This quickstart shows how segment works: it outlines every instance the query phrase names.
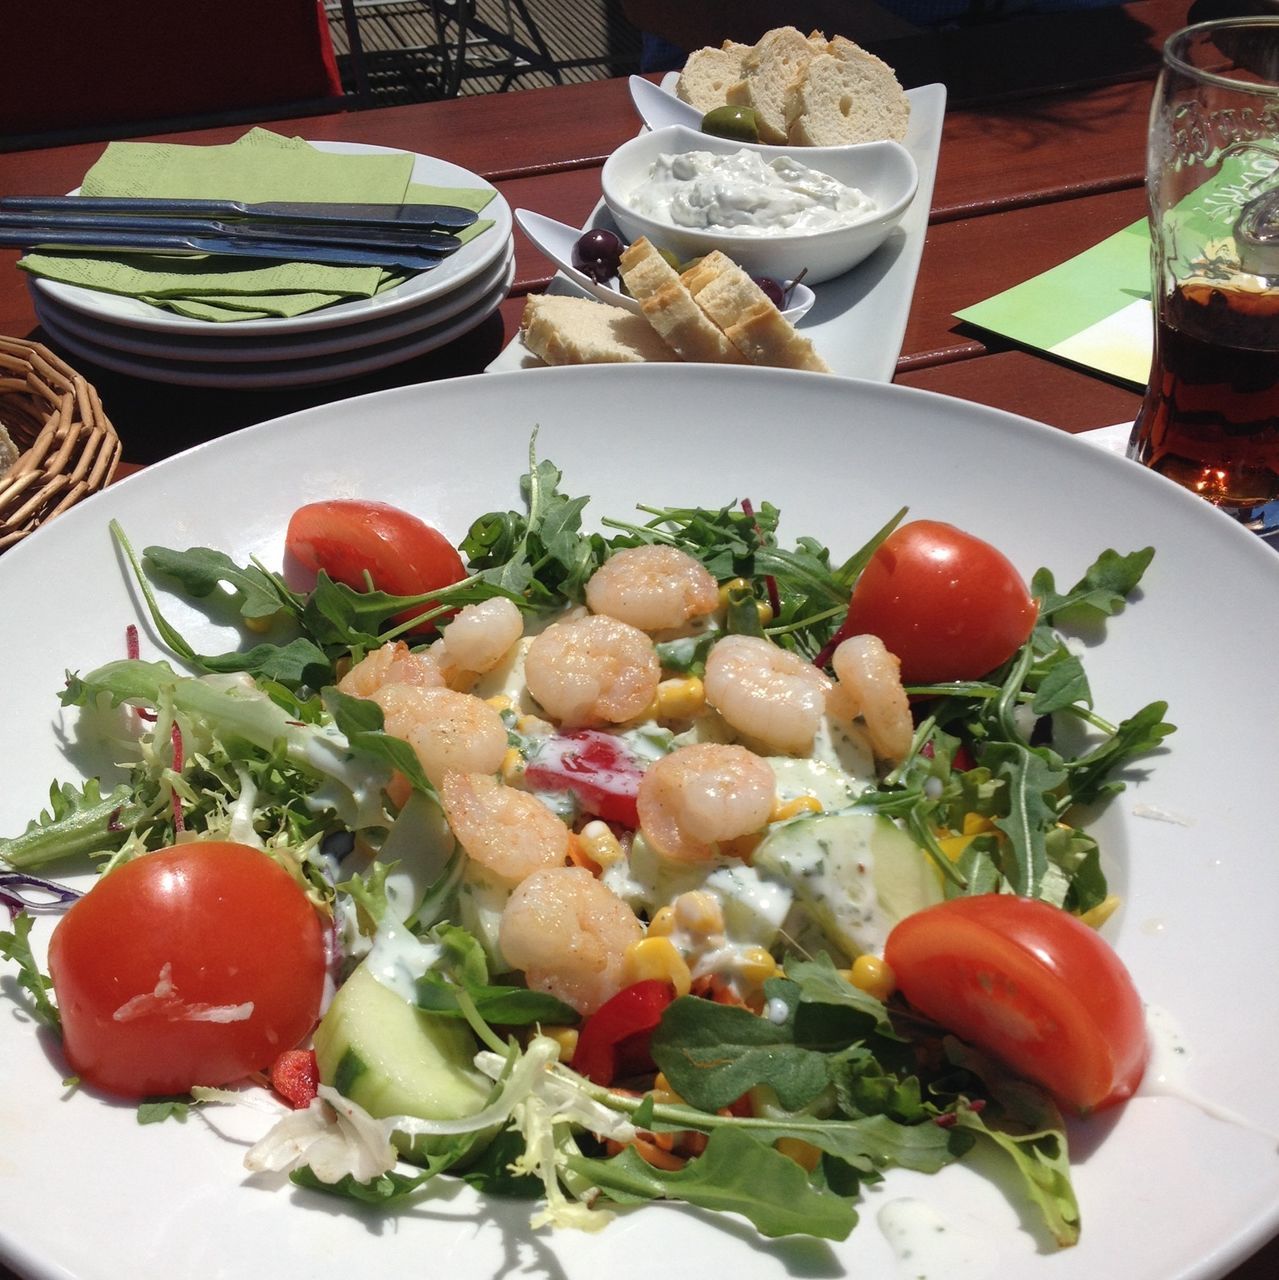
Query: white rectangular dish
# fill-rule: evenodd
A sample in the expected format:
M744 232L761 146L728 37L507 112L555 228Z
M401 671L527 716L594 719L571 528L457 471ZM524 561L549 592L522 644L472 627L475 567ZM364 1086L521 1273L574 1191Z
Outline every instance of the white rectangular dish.
M916 197L897 228L877 251L845 275L815 287L816 304L799 326L836 374L884 382L891 381L902 344L923 249L936 175L946 103L946 86L937 83L908 90L912 113L904 144L917 163L919 179ZM490 372L541 366L541 361L529 353L517 336L488 368ZM589 296L566 277L555 276L548 291ZM587 225L597 225L597 219L608 216L601 200Z

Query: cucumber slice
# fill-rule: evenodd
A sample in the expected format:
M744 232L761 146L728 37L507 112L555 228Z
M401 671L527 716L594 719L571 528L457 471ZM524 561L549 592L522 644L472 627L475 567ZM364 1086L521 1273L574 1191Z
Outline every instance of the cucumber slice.
M421 1013L382 983L362 963L339 990L313 1036L320 1078L377 1118L406 1114L426 1119L458 1119L479 1111L486 1103L492 1083L472 1065L478 1044L464 1021ZM412 1140L395 1135L395 1146L408 1158L431 1151L432 1145L452 1140L422 1137Z
M831 942L850 959L867 952L881 955L888 932L899 920L943 899L940 877L926 854L886 816L864 812L840 811L801 817L775 825L755 851L752 864L792 887L798 904Z

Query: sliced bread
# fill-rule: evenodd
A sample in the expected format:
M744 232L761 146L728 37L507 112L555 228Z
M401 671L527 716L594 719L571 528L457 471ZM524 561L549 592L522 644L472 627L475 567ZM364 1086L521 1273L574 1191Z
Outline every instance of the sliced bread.
M825 52L825 43L816 44L794 27L780 27L766 33L743 60L741 79L729 87L726 95L728 104L752 108L754 112L760 143L782 145L788 142L786 111L787 95L792 86L803 79L809 62L816 54Z
M0 481L4 478L17 462L20 455L19 451L9 434L3 423L0 423Z
M629 292L640 304L644 316L658 334L682 360L721 363L744 363L743 358L736 347L698 305L676 271L646 238L642 237L625 249L620 262L620 272Z
M696 107L703 114L725 105L728 87L741 79L743 59L753 46L726 41L721 48L708 47L697 50L690 54L676 84L676 97Z
M889 139L899 141L906 135L911 105L889 65L840 35L829 43L831 52L813 57L807 64L805 77L788 87L784 109L787 125L787 142L797 146L834 146Z
M521 332L526 347L549 365L670 361L678 358L644 317L624 309L581 297L552 294L534 294L527 297L521 321Z
M724 332L728 338L752 364L830 372L830 368L816 351L811 342L797 331L745 271L720 251L714 251L684 273L681 279L700 307Z

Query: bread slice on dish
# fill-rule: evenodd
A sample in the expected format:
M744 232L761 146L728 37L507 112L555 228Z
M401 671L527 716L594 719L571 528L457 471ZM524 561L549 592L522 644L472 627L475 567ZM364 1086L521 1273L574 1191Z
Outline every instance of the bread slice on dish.
M521 321L521 332L526 347L547 364L631 363L677 360L677 356L644 317L622 308L580 297L552 294L534 294L527 297Z
M639 302L644 318L682 360L718 363L744 363L744 358L718 325L713 322L697 303L678 273L646 238L640 237L623 252L620 262L620 275L631 295Z
M799 146L836 146L888 139L899 141L906 136L911 104L888 64L840 35L830 41L829 52L810 58L803 77L788 86L784 108L788 143Z
M717 249L685 272L681 279L698 304L750 363L831 373L828 363L816 352L811 341L797 331L745 271Z
M720 48L708 47L697 50L690 54L678 79L675 92L679 99L697 108L703 115L726 104L728 87L742 78L742 62L752 46L726 40Z
M760 142L775 145L787 144L788 124L786 116L787 95L792 86L803 80L808 64L815 55L827 52L825 41L816 42L793 27L780 27L767 32L743 59L741 79L727 88L727 104L752 108Z

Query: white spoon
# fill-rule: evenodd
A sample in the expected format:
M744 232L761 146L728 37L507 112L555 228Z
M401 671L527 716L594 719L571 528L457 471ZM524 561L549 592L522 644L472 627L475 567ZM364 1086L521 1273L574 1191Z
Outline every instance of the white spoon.
M528 210L518 209L514 213L515 221L534 246L556 264L564 275L599 299L636 313L640 312L639 302L616 287L616 279L601 285L572 265L572 248L583 233L583 228L576 228ZM793 324L811 309L816 299L812 289L800 283L793 286L790 295L790 304L782 313ZM601 210L591 221L589 228L602 227L617 232L606 211Z
M629 89L635 109L648 127L654 131L677 124L700 131L702 113L692 105L684 102L652 82L640 76L632 75L629 79Z

